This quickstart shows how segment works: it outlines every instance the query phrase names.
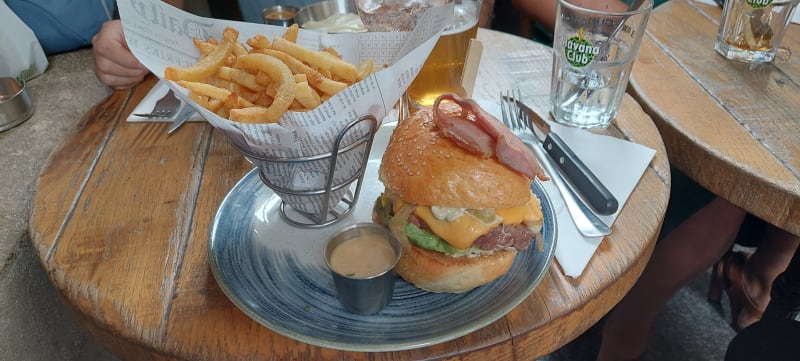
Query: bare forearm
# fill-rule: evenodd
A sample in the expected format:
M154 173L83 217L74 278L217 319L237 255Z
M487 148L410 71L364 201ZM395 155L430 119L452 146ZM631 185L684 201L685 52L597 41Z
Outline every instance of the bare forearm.
M512 0L512 4L514 7L532 20L540 24L546 28L552 31L555 25L555 19L557 4L557 0Z
M557 7L557 0L512 0L512 5L532 20L543 26L548 30L553 31L555 27ZM622 12L627 10L628 6L624 1L616 0L574 0L569 2L581 6L598 9L618 11Z
M184 7L184 0L162 0L165 2L178 8L183 9Z

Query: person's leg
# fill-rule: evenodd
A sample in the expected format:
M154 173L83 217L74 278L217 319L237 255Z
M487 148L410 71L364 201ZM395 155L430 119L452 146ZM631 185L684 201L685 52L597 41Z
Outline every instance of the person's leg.
M689 217L659 241L650 260L641 277L631 290L608 316L605 321L600 349L597 361L635 359L645 351L652 323L668 299L689 280L706 270L726 252L730 249L746 213L739 208L720 198L716 198L707 205Z
M733 320L739 327L743 328L757 321L769 302L771 286L776 277L785 270L800 243L800 239L774 226L767 226L756 250L749 258L744 267L743 274L743 291L748 297L755 309L746 307L740 311L738 320Z

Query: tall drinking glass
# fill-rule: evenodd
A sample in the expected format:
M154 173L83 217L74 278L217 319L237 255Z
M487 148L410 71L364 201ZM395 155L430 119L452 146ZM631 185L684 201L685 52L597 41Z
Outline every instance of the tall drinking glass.
M415 79L408 88L408 95L413 107L432 106L435 100L439 95L452 92L462 96L466 96L465 91L462 86L462 75L471 39L477 38L478 23L481 6L481 0L462 0L455 3L453 21L447 26Z
M585 128L606 128L616 115L621 101L625 93L631 70L640 45L653 4L653 0L559 0L553 43L554 60L551 83L551 110L557 122L570 126Z
M452 92L465 96L461 78L471 39L476 37L481 4L480 0L356 0L356 7L365 26L369 31L382 31L389 32L413 30L422 14L429 8L454 3L454 12L451 23L447 26L417 76L410 85L404 97L408 99L410 108L418 108L422 106L431 106L436 98L443 93Z
M356 6L358 14L368 31L387 32L410 31L416 26L417 22L427 9L436 6L444 5L453 0L356 0Z
M752 63L771 62L775 57L781 40L790 22L793 12L800 0L727 0L724 5L715 46L716 51L728 59Z

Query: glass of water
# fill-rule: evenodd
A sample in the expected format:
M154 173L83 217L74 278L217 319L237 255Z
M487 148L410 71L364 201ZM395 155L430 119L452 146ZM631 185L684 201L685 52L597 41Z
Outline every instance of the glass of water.
M565 125L583 128L605 128L613 121L625 92L632 67L640 45L653 4L653 0L604 0L596 1L574 0L559 0L553 43L554 59L551 83L551 111L556 121Z

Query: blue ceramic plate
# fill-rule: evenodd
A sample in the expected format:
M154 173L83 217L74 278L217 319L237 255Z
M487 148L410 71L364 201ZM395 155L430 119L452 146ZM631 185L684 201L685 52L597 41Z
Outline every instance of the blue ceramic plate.
M381 127L374 141L359 200L353 213L337 223L320 229L299 229L285 223L279 213L280 201L273 191L263 185L255 169L238 182L221 203L211 227L209 246L210 267L220 287L233 303L251 318L278 333L309 344L336 349L368 352L393 351L417 348L452 340L481 328L501 318L527 297L540 282L550 265L554 254L556 235L555 217L550 200L538 182L532 183L532 189L541 201L544 215L543 238L543 252L534 247L518 254L509 272L495 281L462 294L440 294L425 292L398 278L393 299L385 309L375 315L363 316L347 313L339 303L331 276L324 263L323 253L326 240L339 229L347 225L370 220L373 202L384 188L377 178L378 165L389 136L394 127L393 123Z

